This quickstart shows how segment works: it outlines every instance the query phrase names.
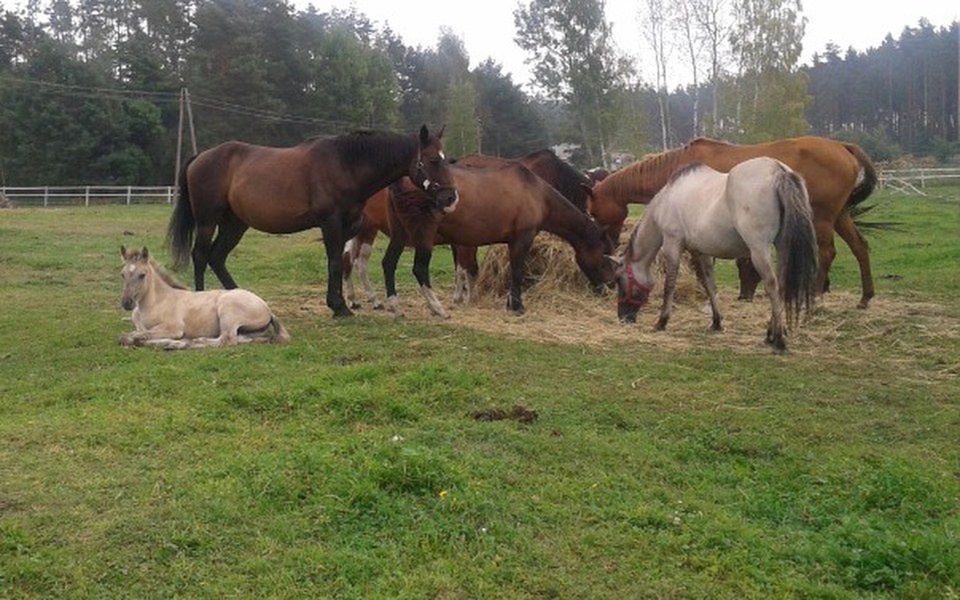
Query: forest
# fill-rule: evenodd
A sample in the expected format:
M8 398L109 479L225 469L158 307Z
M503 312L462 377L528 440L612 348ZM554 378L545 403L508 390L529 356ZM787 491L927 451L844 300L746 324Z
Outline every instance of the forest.
M811 133L859 141L879 161L910 153L948 159L958 150L958 26L938 27L923 21L863 52L828 46L807 66L798 65L805 21L798 0L643 0L637 47L657 57L657 73L641 73L630 56L614 46L602 0L520 1L514 14L517 44L527 53L535 78L526 89L492 59L472 61L459 37L444 29L432 47L411 47L385 23L374 23L361 12L300 10L285 0L54 0L45 4L34 0L19 10L0 13L0 185L167 184L173 177L181 87L188 89L200 149L234 138L267 145L291 145L311 136L369 128L412 130L421 123L446 126L446 145L451 156L474 152L511 156L563 142L581 147L571 158L579 166L615 165L618 155L638 156L705 135L744 142ZM694 82L685 86L669 86L669 55L693 65Z

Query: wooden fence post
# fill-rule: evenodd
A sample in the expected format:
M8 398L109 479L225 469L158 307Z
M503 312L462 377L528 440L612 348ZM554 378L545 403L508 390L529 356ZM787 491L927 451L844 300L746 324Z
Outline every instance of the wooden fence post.
M85 186L84 205L85 207L89 207L90 191L90 189L88 185L86 188Z
M127 186L126 200L126 204L129 206L131 203L131 186Z
M43 206L46 207L48 206L49 191L49 187L45 185L44 189Z

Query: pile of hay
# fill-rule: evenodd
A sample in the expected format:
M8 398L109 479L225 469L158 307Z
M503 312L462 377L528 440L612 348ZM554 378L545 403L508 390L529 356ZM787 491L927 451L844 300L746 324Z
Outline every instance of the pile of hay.
M570 296L594 296L588 281L576 264L574 251L569 244L552 234L542 233L536 237L527 259L527 269L523 288L525 295L529 294L539 301L553 297L567 304ZM505 244L489 248L481 264L475 288L476 297L481 300L505 300L510 284L509 252ZM681 263L675 298L676 303L697 304L707 300L687 259ZM662 256L658 256L655 295L662 295L662 286L665 268ZM617 254L621 255L635 223L628 221L624 228Z

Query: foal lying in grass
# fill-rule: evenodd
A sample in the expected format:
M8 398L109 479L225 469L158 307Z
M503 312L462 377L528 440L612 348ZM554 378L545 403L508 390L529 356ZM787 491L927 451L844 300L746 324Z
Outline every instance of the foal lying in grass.
M121 306L126 310L131 310L135 331L122 335L118 341L125 346L152 346L171 350L215 346L226 346L250 342L269 342L282 343L290 340L285 328L261 298L251 292L241 289L193 292L186 289L161 270L151 259L147 248L131 251L121 248L124 265L121 273L124 284Z

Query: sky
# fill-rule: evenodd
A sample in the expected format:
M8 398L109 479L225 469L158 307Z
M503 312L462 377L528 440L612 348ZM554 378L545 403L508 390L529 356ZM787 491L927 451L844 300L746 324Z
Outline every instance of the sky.
M410 45L433 46L443 25L462 36L473 66L491 56L514 76L514 82L529 84L530 70L524 61L526 55L513 41L515 30L512 16L519 0L291 0L302 9L311 3L321 11L352 6L381 24L386 22ZM809 62L814 53L822 50L829 41L845 49L851 46L860 50L879 45L887 33L898 34L906 25L914 25L924 16L936 26L948 24L960 16L960 0L926 0L892 1L876 0L802 0L803 11L808 20L804 42L803 62ZM620 50L634 57L640 66L641 78L648 82L654 79L652 61L640 35L637 17L638 0L607 0L607 15L613 26L614 38ZM670 86L690 82L689 69L677 63L670 78Z

